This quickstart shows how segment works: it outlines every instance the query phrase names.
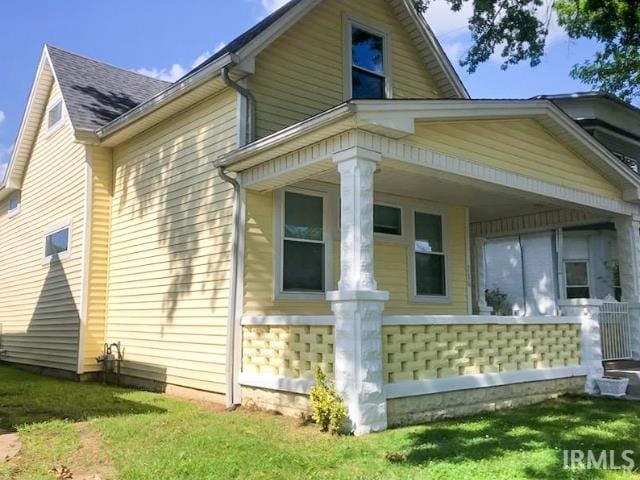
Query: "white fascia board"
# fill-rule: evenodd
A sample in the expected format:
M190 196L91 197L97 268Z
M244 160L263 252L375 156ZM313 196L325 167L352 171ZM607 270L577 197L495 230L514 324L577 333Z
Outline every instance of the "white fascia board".
M615 173L624 182L623 195L623 200L632 202L640 200L640 177L625 166L602 144L585 130L563 110L550 101L550 115L557 124L571 132L583 145L591 150L603 164Z
M0 188L0 201L15 191L21 189L21 178L16 178L17 174L14 171L17 157L23 153L24 148L26 148L24 137L26 129L34 122L32 113L33 107L38 91L38 87L47 66L53 77L53 69L45 46L42 52L36 73L22 119L15 144L3 179L1 179ZM19 172L21 177L23 172Z
M236 52L241 58L248 58L257 56L262 51L266 48L283 33L297 22L323 0L304 0L299 4L292 8L279 19L250 41L242 48Z
M434 55L453 88L460 97L468 100L470 96L467 90L437 38L423 16L417 11L412 2L408 0L401 0L405 7L410 18L415 22L422 37L422 40L435 50Z
M149 114L159 109L167 103L178 98L208 81L213 77L220 75L222 69L240 62L238 56L234 54L228 53L204 68L195 72L181 81L173 84L163 91L124 114L109 123L95 132L99 139L103 140L109 136L125 128L129 125Z

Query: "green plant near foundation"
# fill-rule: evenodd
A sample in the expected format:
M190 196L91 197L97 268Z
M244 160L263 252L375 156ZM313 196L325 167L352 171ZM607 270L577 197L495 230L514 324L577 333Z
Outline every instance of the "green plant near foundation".
M334 388L328 380L326 375L319 366L316 371L316 385L310 390L310 398L313 410L312 418L316 423L320 425L323 432L329 432L332 434L339 434L343 432L345 423L347 416L347 410L343 401Z

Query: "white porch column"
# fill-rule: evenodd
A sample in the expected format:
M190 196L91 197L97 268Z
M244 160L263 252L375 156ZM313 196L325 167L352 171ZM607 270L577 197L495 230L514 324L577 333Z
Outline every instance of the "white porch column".
M633 217L621 217L615 220L618 250L618 257L622 295L622 301L629 303L629 312L631 324L632 348L633 359L640 360L640 221Z
M598 390L595 379L604 375L604 369L602 363L602 353L600 327L599 318L600 308L603 302L602 300L590 299L574 299L570 300L561 300L560 305L563 316L576 316L581 318L581 364L586 370L586 383L585 390L587 394L597 394Z
M479 237L474 239L475 265L476 294L477 310L479 315L491 315L493 312L493 308L488 306L486 300L486 260L485 251L486 239Z
M335 362L334 366L336 389L343 398L347 407L352 429L357 436L387 428L386 402L383 390L382 351L382 314L385 302L389 297L387 292L378 291L374 276L373 195L374 173L381 158L379 153L355 147L333 156L341 177L341 275L338 291L328 292L327 298L331 303L335 317Z

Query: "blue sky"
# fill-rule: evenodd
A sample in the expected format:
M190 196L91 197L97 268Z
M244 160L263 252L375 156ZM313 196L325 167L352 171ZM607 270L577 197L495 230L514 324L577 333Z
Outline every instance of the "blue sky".
M179 9L174 0L111 0L104 2L81 0L24 0L20 2L1 2L0 17L4 20L0 35L0 153L0 179L14 142L44 42L109 63L166 79L176 78L262 18L287 0L183 0ZM466 25L467 11L457 15L450 12L442 0L436 0L427 14L427 19L457 68L473 98L525 98L544 93L558 93L590 89L568 76L571 65L593 56L594 45L586 41L569 41L560 29L552 26L547 54L541 65L533 69L524 64L501 71L499 59L493 59L468 76L456 63L464 53L469 40Z

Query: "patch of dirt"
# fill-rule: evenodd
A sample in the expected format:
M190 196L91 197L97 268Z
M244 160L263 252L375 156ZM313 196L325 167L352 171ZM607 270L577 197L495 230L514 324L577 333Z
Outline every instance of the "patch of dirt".
M67 462L69 470L71 471L73 480L114 480L117 475L110 457L103 444L101 435L90 427L87 423L79 423L74 426L80 443L80 447Z
M0 462L8 462L14 458L20 452L21 446L21 442L18 434L9 432L4 430L0 430Z

